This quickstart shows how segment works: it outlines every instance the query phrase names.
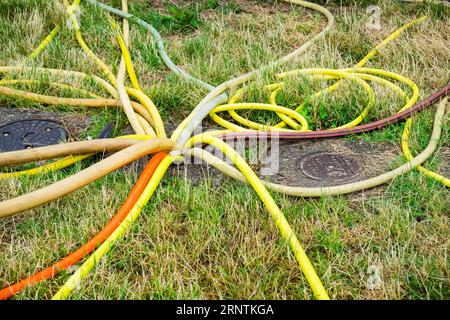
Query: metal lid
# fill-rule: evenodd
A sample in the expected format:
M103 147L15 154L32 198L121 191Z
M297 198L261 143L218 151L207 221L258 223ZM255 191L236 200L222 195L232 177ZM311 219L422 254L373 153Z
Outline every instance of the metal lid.
M50 145L57 144L65 140L70 136L67 130L63 128L59 122L53 120L37 119L28 119L11 122L0 127L0 151L4 152L21 150Z
M358 176L360 173L360 169L358 163L353 159L347 156L341 154L328 152L311 153L300 160L300 169L302 173L311 178L316 180L331 181L335 182L351 180Z

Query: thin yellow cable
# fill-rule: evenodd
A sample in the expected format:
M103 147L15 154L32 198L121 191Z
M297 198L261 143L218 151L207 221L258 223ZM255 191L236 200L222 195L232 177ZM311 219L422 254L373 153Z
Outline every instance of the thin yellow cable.
M34 59L43 52L46 48L54 39L58 34L60 30L59 26L56 26L48 35L39 45L28 57L26 61Z
M30 175L34 175L52 172L57 171L70 166L78 162L88 158L94 154L86 154L88 155L74 156L70 156L54 162L46 165L31 169L14 172L8 173L9 172L4 173L0 173L0 180L5 179L16 178L21 176Z
M391 42L398 38L402 33L415 25L420 23L424 21L429 18L427 16L423 16L406 24L397 30L395 31L389 36L385 39L373 49L361 60L357 63L355 67L362 67L368 63L370 59L376 55L378 53Z

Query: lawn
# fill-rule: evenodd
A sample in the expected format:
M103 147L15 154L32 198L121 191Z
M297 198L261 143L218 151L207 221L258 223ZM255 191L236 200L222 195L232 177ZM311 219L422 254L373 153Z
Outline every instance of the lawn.
M196 184L174 170L168 173L134 225L72 294L74 299L312 299L313 295L299 267L261 201L251 187L229 178L217 182L213 176ZM346 195L310 199L271 193L293 228L332 299L449 299L449 229L450 195L448 188L414 170L378 188ZM130 12L154 25L161 33L169 54L176 64L197 77L214 85L259 67L293 50L322 29L327 22L321 15L294 5L266 0L248 0L175 2L130 0ZM353 66L372 48L397 28L425 14L429 19L404 33L369 62L368 66L402 74L418 84L422 99L450 82L450 11L448 6L428 3L406 3L386 0L368 1L314 1L326 5L336 18L336 27L294 63L278 67L279 71L310 67L341 68ZM13 217L0 220L0 288L5 287L50 265L78 248L102 228L118 209L137 179L138 173L130 169L117 171L68 196ZM171 73L158 56L153 39L145 30L131 23L132 57L143 89L154 101L166 123L179 124L206 94L206 90ZM51 0L2 0L0 4L0 66L20 64L63 17L61 9ZM81 10L82 32L91 49L117 73L121 53L105 12L82 1ZM350 83L313 107L309 116L315 130L347 123L363 106L364 94ZM64 24L61 33L31 65L95 73L96 68L79 47L70 28ZM64 106L48 106L0 96L0 107L39 109L71 114L76 113L92 116L93 122L81 137L95 136L106 123L114 122L116 136L126 127L126 115L118 109L75 109ZM91 162L87 160L59 172L0 181L0 200L9 199L59 180L88 166ZM414 116L410 147L416 155L428 145L436 105ZM50 280L29 287L16 295L14 299L50 299L76 269L72 267ZM424 166L450 177L450 129L447 115L438 149ZM388 117L401 107L398 99L377 87L377 103L365 122ZM345 138L351 140L400 144L403 122L379 131ZM318 85L304 79L293 79L290 88L279 95L284 104L291 106ZM266 96L260 85L274 79L269 75L248 86L246 100L263 102ZM380 8L381 30L368 29L370 4ZM273 115L254 113L249 117L266 122L277 120ZM389 167L394 168L405 161L400 149ZM382 280L372 289L367 283L375 271ZM49 94L54 88L32 87L36 91ZM84 88L99 90L91 83L83 83ZM104 1L119 8L120 1ZM214 125L210 118L204 125Z

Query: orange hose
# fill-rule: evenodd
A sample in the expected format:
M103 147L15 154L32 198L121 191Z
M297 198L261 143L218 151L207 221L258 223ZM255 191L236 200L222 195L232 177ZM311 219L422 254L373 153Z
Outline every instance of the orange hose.
M15 284L0 290L0 300L5 300L9 298L26 287L47 279L53 278L56 275L61 271L66 269L81 260L112 234L115 229L117 228L133 207L139 198L159 164L167 154L166 152L160 152L153 156L153 157L146 166L125 202L116 214L100 232L80 248L53 265L43 270L38 272L31 276Z

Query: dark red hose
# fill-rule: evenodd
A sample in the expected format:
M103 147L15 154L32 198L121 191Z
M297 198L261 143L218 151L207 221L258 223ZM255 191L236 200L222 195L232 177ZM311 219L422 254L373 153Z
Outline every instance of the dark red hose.
M421 102L408 109L384 119L367 124L357 126L353 128L330 130L324 130L308 132L285 132L257 131L233 132L222 134L218 136L223 139L244 138L260 138L273 137L275 136L281 139L286 139L299 140L308 139L331 138L338 137L381 129L382 128L390 124L409 118L412 114L416 113L433 104L440 99L448 94L450 90L450 83L448 85L439 90Z

